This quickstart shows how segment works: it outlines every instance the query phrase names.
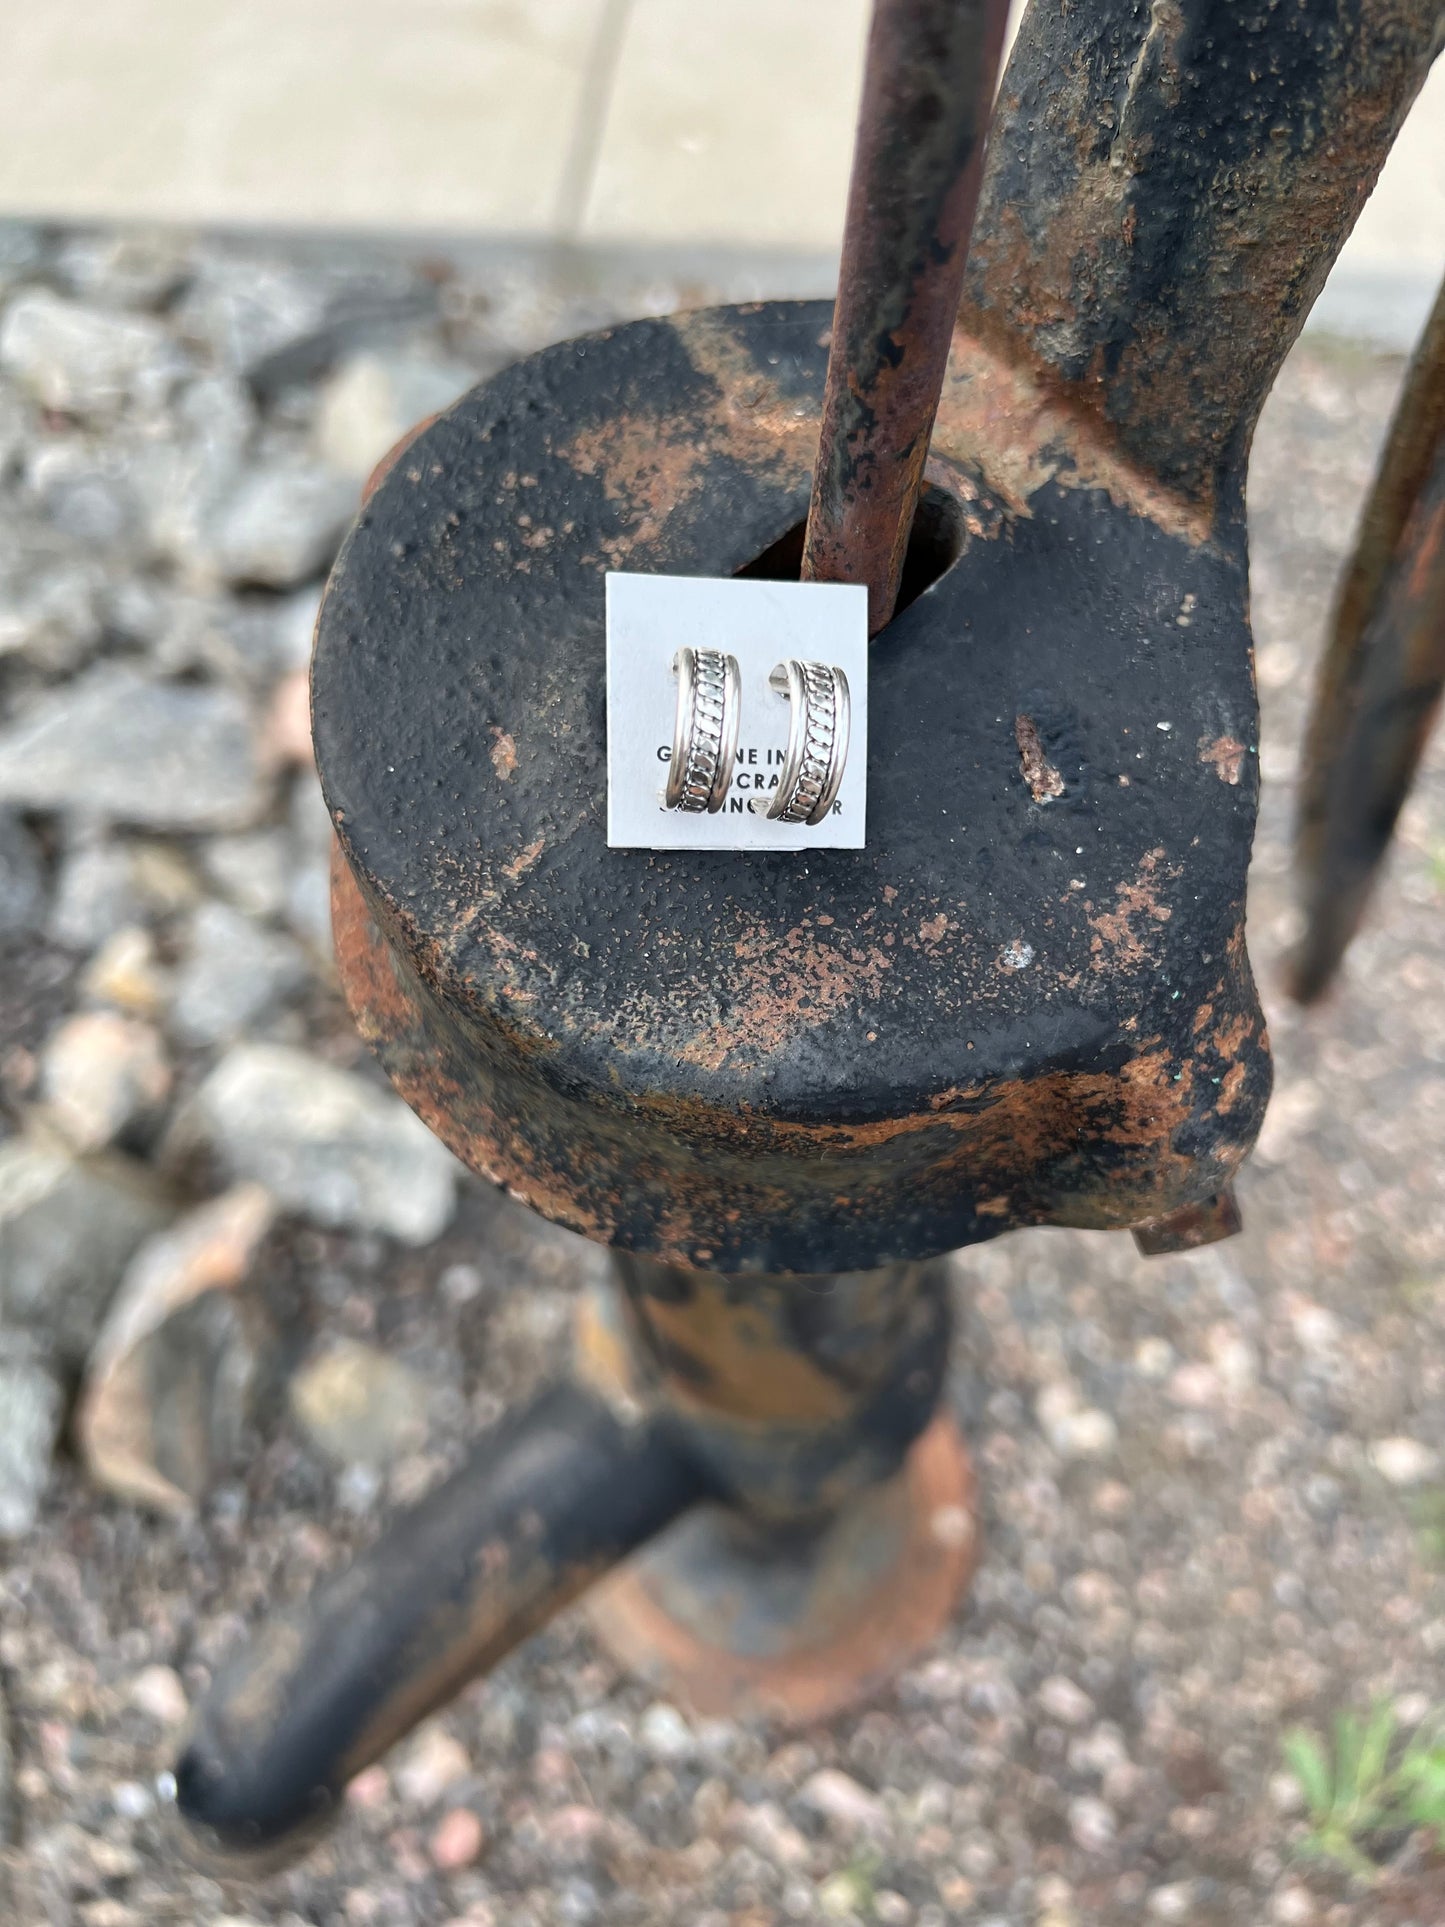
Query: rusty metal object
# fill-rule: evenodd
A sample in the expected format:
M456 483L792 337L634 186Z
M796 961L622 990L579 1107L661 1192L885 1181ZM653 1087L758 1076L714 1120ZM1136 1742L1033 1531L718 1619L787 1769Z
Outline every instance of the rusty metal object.
M1431 730L1445 677L1445 289L1443 285L1405 381L1351 564L1341 588L1306 742L1297 852L1306 913L1306 931L1294 959L1291 988L1301 1001L1310 1002L1326 989L1358 924Z
M294 1615L277 1619L222 1672L203 1704L176 1773L178 1809L204 1851L218 1862L235 1855L254 1867L255 1857L305 1843L333 1814L347 1780L623 1557L706 1493L705 1481L667 1437L664 1424L613 1410L596 1392L564 1384L480 1438L460 1472L392 1524L379 1541Z
M812 492L802 563L802 578L866 584L869 595L869 634L877 634L893 615L957 307L982 174L984 146L1008 16L1008 0L874 0Z
M869 693L877 741L912 739L915 753L870 768L870 847L798 863L779 855L676 856L605 850L602 575L609 565L722 576L750 564L803 519L820 397L825 306L784 304L645 323L548 351L478 391L416 441L377 491L337 565L322 612L313 687L318 758L349 874L338 881L339 965L357 1021L408 1100L471 1166L587 1236L672 1263L729 1271L841 1270L925 1256L1038 1221L1126 1228L1218 1192L1252 1143L1268 1089L1268 1053L1242 941L1244 883L1255 802L1255 760L1225 781L1209 746L1255 739L1241 520L1210 529L989 352L959 336L935 434L930 483L961 548L950 570L896 618ZM1021 773L1014 718L1028 714L1065 790L1041 807Z
M1086 5L1032 5L1024 18L1001 88L966 282L965 326L1036 368L1066 407L1097 419L1124 459L1206 511L1234 517L1257 412L1376 176L1445 33L1440 0L1157 0L1092 0Z
M976 1542L968 1470L940 1407L949 1322L939 1253L1027 1223L1128 1227L1168 1249L1230 1229L1229 1179L1258 1132L1270 1057L1242 933L1257 780L1242 475L1256 410L1433 54L1442 19L1424 0L1153 0L1032 8L1006 81L900 601L871 678L870 846L809 856L606 850L603 578L609 567L706 575L797 573L823 407L827 306L773 303L640 324L552 349L502 374L416 436L380 478L328 584L312 677L317 762L339 842L333 896L341 977L360 1028L413 1108L472 1166L548 1215L617 1248L616 1296L583 1315L575 1376L513 1425L215 1691L179 1776L182 1807L222 1847L278 1841L305 1827L357 1768L615 1560L683 1515L680 1533L618 1583L615 1637L693 1686L710 1667L741 1700L808 1718L868 1689L943 1622Z
M478 1441L462 1470L387 1527L379 1542L296 1613L275 1621L224 1669L203 1704L176 1773L178 1810L191 1832L193 1854L216 1866L280 1865L333 1817L346 1781L610 1569L693 1507L707 1502L707 1518L689 1541L694 1579L701 1546L752 1546L754 1560L783 1533L795 1550L786 1653L773 1651L767 1678L781 1705L790 1666L810 1706L824 1666L835 1705L861 1692L943 1625L970 1570L976 1538L966 1464L950 1432L933 1421L948 1352L948 1306L941 1268L915 1265L829 1278L735 1279L620 1259L614 1287L583 1306L575 1373ZM896 1552L920 1587L918 1596L892 1601L879 1566ZM664 1559L671 1590L647 1609L659 1627L689 1594L684 1578ZM800 1594L801 1574L811 1574L816 1592Z
M1233 1187L1229 1186L1218 1194L1152 1224L1133 1227L1133 1236L1138 1250L1145 1256L1166 1255L1199 1248L1237 1235L1242 1228L1242 1219Z
M940 1413L911 1450L900 1473L860 1494L852 1505L809 1532L779 1531L714 1505L698 1508L588 1596L587 1617L614 1655L655 1688L704 1715L759 1718L791 1728L814 1724L866 1701L940 1636L968 1587L982 1549L975 1478L953 1419Z

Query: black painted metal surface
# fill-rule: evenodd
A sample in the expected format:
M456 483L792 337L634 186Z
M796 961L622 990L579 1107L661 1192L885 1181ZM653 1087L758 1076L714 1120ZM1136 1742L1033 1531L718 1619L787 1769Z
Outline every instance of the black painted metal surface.
M827 308L786 304L651 323L548 351L473 394L413 444L374 496L336 567L321 619L313 685L318 762L344 850L391 955L361 930L340 945L359 1019L403 1091L461 1155L561 1221L632 1250L715 1269L845 1269L947 1249L1028 1221L1131 1225L1218 1190L1254 1135L1269 1079L1240 933L1256 772L1241 522L1225 514L1208 526L1109 467L1107 451L1028 444L1010 421L1001 446L980 442L976 414L1001 377L994 363L956 358L940 411L932 477L960 552L950 571L899 616L873 651L868 849L798 857L608 851L605 847L603 575L608 566L726 576L802 520L816 427ZM1020 764L1018 718L1032 718L1063 792L1037 803Z

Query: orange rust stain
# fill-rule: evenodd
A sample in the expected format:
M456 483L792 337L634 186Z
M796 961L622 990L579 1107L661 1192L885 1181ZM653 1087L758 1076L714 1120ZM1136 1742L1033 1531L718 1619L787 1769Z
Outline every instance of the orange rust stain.
M976 467L1014 514L1029 515L1031 498L1048 483L1101 490L1116 504L1199 547L1208 539L1212 520L1208 509L1171 490L1123 456L1087 410L1062 397L1028 369L961 330L956 332L934 430L933 453Z
M1241 1096L1247 1073L1245 1064L1237 1061L1221 1080L1218 1107L1221 1111L1227 1112L1232 1109Z
M803 476L810 470L820 428L816 412L786 397L753 363L730 330L705 317L685 317L674 325L695 368L717 381L719 394L710 411L706 405L685 422L666 415L620 414L602 426L581 431L556 452L579 473L600 478L607 499L626 513L626 532L599 545L614 564L656 542L674 509L697 494L704 483L713 453L721 447L734 459Z
M730 1014L705 1027L678 1050L680 1060L707 1071L718 1071L735 1049L766 1055L781 1048L802 1029L815 1029L859 1001L878 997L891 961L882 947L862 948L836 937L822 938L799 926L780 937L760 924L734 946L743 990ZM642 1026L650 1031L654 1019L649 1012Z
M517 749L513 737L494 724L491 731L494 741L489 754L493 769L501 781L508 781L516 770L518 759Z
M680 1304L649 1298L641 1315L673 1357L686 1357L697 1376L668 1372L669 1395L684 1405L698 1406L749 1422L820 1424L845 1418L854 1403L844 1386L829 1377L800 1352L780 1344L776 1327L757 1304L727 1302L720 1279L717 1290L702 1283Z
M537 864L545 847L545 837L540 835L530 843L510 862L502 866L502 872L511 882L516 882Z
M1173 911L1159 900L1162 884L1179 876L1179 867L1164 864L1164 849L1156 848L1143 857L1137 879L1117 885L1115 908L1087 917L1095 936L1091 945L1093 969L1133 968L1153 960L1153 925L1166 923Z
M1198 761L1207 766L1212 766L1221 781L1231 786L1238 786L1246 753L1246 746L1232 736L1224 735L1213 739L1200 738L1198 746Z
M1015 735L1019 750L1021 772L1034 801L1042 805L1063 794L1065 786L1060 772L1048 759L1036 724L1032 718L1020 713L1015 719Z

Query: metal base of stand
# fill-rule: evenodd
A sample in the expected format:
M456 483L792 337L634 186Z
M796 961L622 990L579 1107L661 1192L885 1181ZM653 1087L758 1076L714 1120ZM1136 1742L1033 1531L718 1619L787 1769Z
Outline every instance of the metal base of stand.
M721 1505L696 1509L588 1597L587 1612L604 1644L624 1665L699 1714L763 1717L794 1728L826 1719L871 1697L943 1632L971 1580L980 1549L974 1473L953 1420L940 1414L917 1442L898 1477L866 1493L815 1534L768 1532Z

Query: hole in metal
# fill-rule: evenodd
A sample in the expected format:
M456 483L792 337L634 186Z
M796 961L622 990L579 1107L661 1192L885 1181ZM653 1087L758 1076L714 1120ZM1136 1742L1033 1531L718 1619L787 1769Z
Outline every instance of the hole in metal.
M962 553L966 533L959 505L953 494L927 483L920 494L903 569L895 616L911 604L945 574ZM753 561L737 571L737 577L778 581L799 580L806 523L798 522Z

